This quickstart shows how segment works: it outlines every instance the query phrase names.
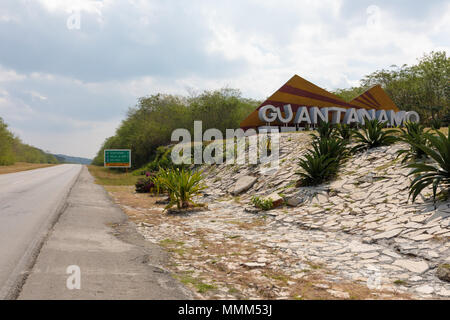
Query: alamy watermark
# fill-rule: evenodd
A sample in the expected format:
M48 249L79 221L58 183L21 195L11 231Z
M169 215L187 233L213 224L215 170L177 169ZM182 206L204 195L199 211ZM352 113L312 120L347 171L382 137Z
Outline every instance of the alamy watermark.
M66 281L66 285L67 289L72 290L76 289L79 290L81 289L81 270L79 266L77 265L69 265L66 270L66 274L70 274Z
M66 25L69 30L80 30L81 28L81 10L77 9L72 9L71 12L70 16L68 17L66 21Z
M249 129L245 131L242 129L226 129L224 138L222 131L214 128L203 131L202 125L202 121L194 121L194 126L193 137L189 130L180 128L173 131L171 138L171 142L178 142L172 150L171 156L173 164L214 164L241 165L248 164L253 165L262 164L261 174L269 174L275 172L279 166L280 133L276 130L260 130L259 133L254 129Z

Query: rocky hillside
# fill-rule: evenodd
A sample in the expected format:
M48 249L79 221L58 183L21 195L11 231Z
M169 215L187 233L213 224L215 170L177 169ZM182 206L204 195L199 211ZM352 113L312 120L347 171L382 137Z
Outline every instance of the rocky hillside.
M381 147L354 156L342 167L336 181L316 187L296 187L298 159L305 153L311 138L305 133L282 134L280 146L280 169L272 174L264 174L263 165L216 165L203 167L208 187L200 201L207 202L217 218L224 212L244 221L250 215L263 215L268 219L266 230L239 232L240 241L259 242L283 252L302 261L322 265L336 273L334 277L365 282L370 286L408 293L421 297L450 298L450 277L448 268L450 254L450 201L438 202L435 207L430 199L431 191L418 198L415 203L408 202L409 169L403 168L395 153L402 146ZM269 197L280 203L278 196L282 197L284 204L266 212L255 208L251 202L252 196ZM297 264L284 266L286 273L295 274L301 267ZM269 258L252 261L262 266L272 263Z

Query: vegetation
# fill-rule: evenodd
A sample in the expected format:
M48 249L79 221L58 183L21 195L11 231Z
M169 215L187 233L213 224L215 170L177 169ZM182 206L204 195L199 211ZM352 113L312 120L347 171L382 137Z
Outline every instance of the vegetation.
M152 177L148 176L146 176L146 177L138 179L135 185L135 189L137 193L148 193L152 191L155 187L155 185Z
M126 118L117 130L115 136L107 138L92 164L103 165L103 150L109 148L128 148L132 150L132 162L134 168L139 168L156 159L158 146L171 144L171 133L178 128L187 128L193 137L193 128L194 120L202 121L202 129L217 128L224 134L226 129L239 127L241 121L259 105L258 101L243 98L238 90L230 89L223 89L215 91L206 91L198 95L193 95L188 97L171 95L158 94L148 97L140 98L136 107L130 109Z
M100 167L101 166L88 165L89 171L95 179L95 183L102 185L109 186L132 186L136 184L138 177L121 171L116 170L112 170L108 168Z
M416 175L410 186L410 197L412 196L413 203L420 192L428 186L432 186L433 192L433 200L436 201L436 196L438 187L442 187L447 193L450 185L450 126L446 137L442 132L436 131L437 135L429 133L424 134L428 140L428 144L424 144L414 143L415 147L421 149L433 162L429 164L427 163L419 162L408 164L407 167L412 168L410 175Z
M376 119L370 120L366 119L363 127L362 128L362 132L355 130L354 133L355 140L357 145L351 149L355 152L392 144L397 141L397 137L394 135L397 131L393 129L383 129L385 124L381 122Z
M425 130L424 126L418 123L410 122L405 123L405 128L401 128L401 136L397 139L410 145L409 149L403 149L398 151L398 156L405 155L401 163L404 163L411 159L417 159L421 158L425 156L425 152L420 148L416 146L417 144L424 145L428 145L428 140L424 134Z
M320 139L326 138L330 138L333 134L335 128L334 127L332 123L328 122L321 121L318 126L317 129L317 134L318 132L319 136L314 135L316 134L311 134L311 136L315 139L319 138Z
M336 127L334 134L341 139L348 142L350 141L353 135L353 131L351 127L349 125L345 124L338 124Z
M251 200L252 204L256 207L261 209L265 211L269 210L273 208L273 203L272 199L264 199L257 196L253 196Z
M450 120L450 86L448 85L450 80L450 60L445 51L427 53L414 65L393 66L388 70L383 69L374 72L362 78L360 87L353 87L349 89L338 89L334 93L347 101L351 100L376 84L380 84L398 107L402 110L408 111L412 110L417 112L427 125L433 119L444 119L446 127Z
M192 203L192 197L205 188L205 186L201 183L203 178L200 172L192 172L191 170L175 168L177 169L160 169L160 170L153 180L157 189L164 188L169 194L170 201L167 208L169 208L176 204L178 209L183 208L188 208Z
M302 185L317 185L327 180L336 174L341 163L348 156L347 145L347 141L334 137L327 138L321 138L315 139L312 144L312 149L308 151L302 159L300 159L299 165L303 170L297 173L301 176L301 181Z
M24 144L21 140L8 130L7 124L0 117L0 166L7 165L11 165L16 162L39 163L43 163L56 164L59 162L54 156L43 151L37 148Z

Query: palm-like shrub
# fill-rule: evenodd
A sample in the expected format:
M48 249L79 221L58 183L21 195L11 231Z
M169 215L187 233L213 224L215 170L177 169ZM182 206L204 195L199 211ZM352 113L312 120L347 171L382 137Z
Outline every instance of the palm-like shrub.
M160 187L162 186L169 193L170 201L168 207L170 207L176 204L178 209L189 207L193 196L197 194L206 187L201 182L203 178L200 172L193 172L189 170L176 168L176 169L167 170L163 169L158 173L158 183Z
M398 151L398 156L404 155L402 162L403 163L411 159L416 159L421 158L425 156L425 152L420 148L416 146L417 144L422 145L428 145L428 141L426 136L424 127L418 123L412 122L405 122L405 128L401 128L401 136L397 139L410 145L408 149L402 149Z
M351 149L354 152L356 152L382 146L389 145L397 141L397 137L395 136L396 130L390 129L383 130L384 124L376 119L370 120L366 120L364 126L361 128L362 132L358 131L354 131L354 135L357 145Z
M336 126L335 135L341 139L349 142L353 134L353 131L349 125L345 124L339 124Z
M310 135L313 136L315 139L320 138L318 139L326 138L330 138L332 135L334 131L334 129L333 125L329 122L327 122L321 121L318 126L317 129L317 131L319 135L318 138L316 135L312 134Z
M342 159L344 159L348 154L346 147L348 142L344 140L337 137L330 137L328 138L323 138L314 140L312 144L312 148L313 148L311 152L318 157L322 156L326 156L327 158L331 158L335 159L340 163Z
M443 133L436 131L437 135L433 135L429 133L425 133L425 135L429 145L416 143L415 147L420 148L428 157L432 159L434 163L430 164L422 163L413 163L406 166L413 169L410 173L410 175L416 175L410 186L410 196L414 202L416 198L421 192L425 188L431 185L433 190L433 199L435 202L436 198L437 188L440 186L448 191L450 184L450 126L448 130L449 135L446 137Z
M435 130L439 130L442 126L442 121L438 119L432 119L430 122L430 127Z
M318 155L314 153L307 153L302 160L300 158L299 165L304 170L297 172L301 177L301 181L303 185L315 185L319 184L323 182L331 177L336 174L338 167L339 162L335 160L337 159L327 157L326 155Z
M339 166L348 154L346 147L348 142L335 137L331 137L329 138L318 138L313 141L312 145L312 149L308 151L304 158L300 160L299 165L303 170L297 173L301 176L302 185L314 185L322 183L336 174Z

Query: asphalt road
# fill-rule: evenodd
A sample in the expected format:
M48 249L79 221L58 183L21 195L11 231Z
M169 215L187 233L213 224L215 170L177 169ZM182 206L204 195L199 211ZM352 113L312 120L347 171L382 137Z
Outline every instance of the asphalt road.
M31 267L49 231L64 208L69 192L81 171L82 165L65 164L52 167L1 175L0 176L0 299L8 299L15 298L27 274L27 270Z
M168 254L158 246L147 241L137 232L135 226L110 198L104 188L96 184L86 167L83 167L66 200L66 205L57 222L49 233L29 274L17 298L22 299L170 299L191 299L191 294L183 285L174 279L164 266L168 263ZM73 265L78 268L78 286L73 287L72 279Z

